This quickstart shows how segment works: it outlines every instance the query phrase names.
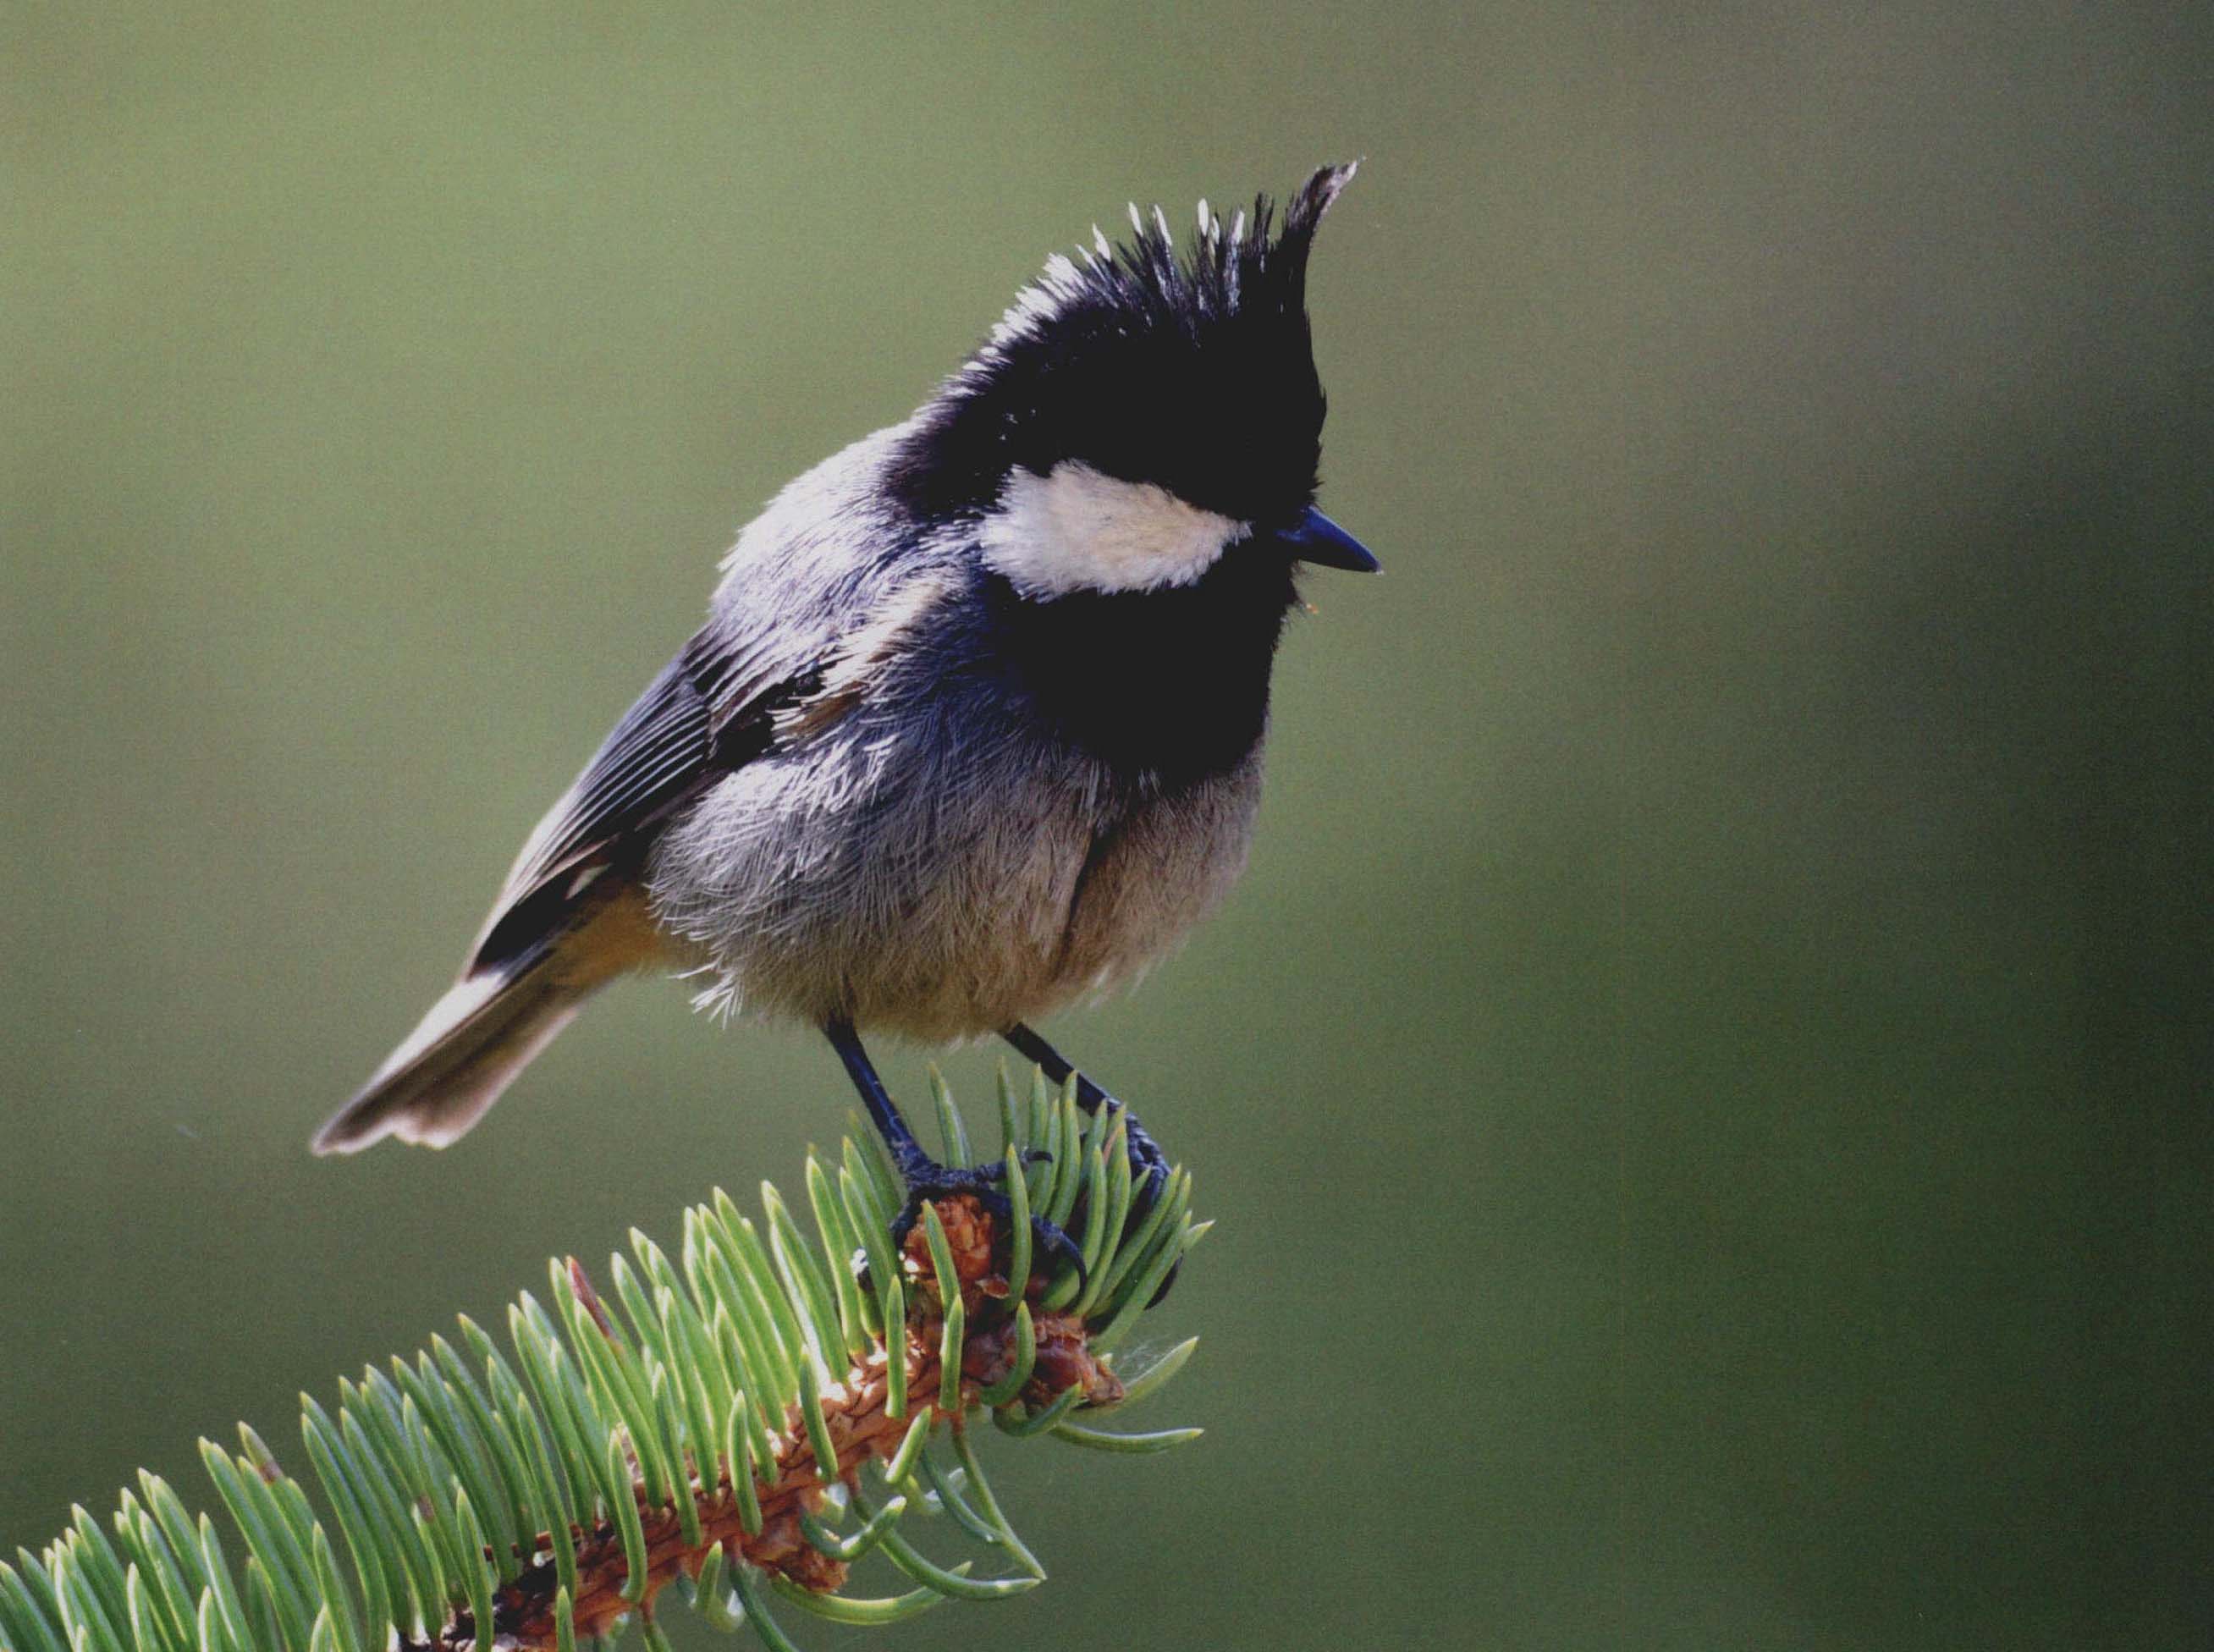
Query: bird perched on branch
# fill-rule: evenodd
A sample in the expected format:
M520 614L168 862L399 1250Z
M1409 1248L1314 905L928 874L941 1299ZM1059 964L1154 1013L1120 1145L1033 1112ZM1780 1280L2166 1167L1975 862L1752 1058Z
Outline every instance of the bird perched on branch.
M1315 172L1275 224L1265 196L1226 223L1201 203L1195 236L1181 252L1158 207L1120 247L1098 232L1076 259L1055 256L967 361L910 419L858 442L790 484L737 538L703 627L659 674L526 843L456 985L314 1141L318 1153L352 1153L387 1135L438 1147L461 1137L599 987L633 969L669 967L705 982L704 1006L812 1024L835 1044L916 1202L982 1184L927 1157L884 1092L859 1038L876 1029L938 1042L998 1033L1062 1082L1073 1070L1028 1024L1143 970L1215 905L1243 867L1259 793L1271 665L1301 563L1369 571L1375 559L1314 507L1324 401L1312 358L1305 285L1318 223L1354 173L1350 164ZM1133 1166L1159 1188L1159 1149L1130 1119ZM1079 1074L1079 1098L1091 1109L1114 1099Z

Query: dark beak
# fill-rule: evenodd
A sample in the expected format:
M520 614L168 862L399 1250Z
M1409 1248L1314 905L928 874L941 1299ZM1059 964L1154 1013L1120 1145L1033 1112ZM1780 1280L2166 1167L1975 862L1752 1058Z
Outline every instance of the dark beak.
M1296 560L1318 566L1366 572L1379 571L1380 563L1371 552L1318 509L1309 508L1296 526L1281 536Z

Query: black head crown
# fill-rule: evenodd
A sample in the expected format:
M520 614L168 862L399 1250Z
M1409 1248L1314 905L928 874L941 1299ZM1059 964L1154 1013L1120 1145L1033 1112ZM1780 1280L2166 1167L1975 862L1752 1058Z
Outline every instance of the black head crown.
M1313 500L1325 403L1313 362L1305 294L1307 262L1319 220L1356 169L1349 164L1317 170L1294 196L1272 236L1273 205L1264 194L1226 223L1201 203L1196 236L1183 256L1159 207L1149 223L1132 207L1135 242L1114 247L1099 232L1078 260L1058 255L920 416L897 475L911 505L933 517L989 509L1017 467L1043 476L1067 460L1123 480L1154 484L1200 507L1245 523L1294 522Z

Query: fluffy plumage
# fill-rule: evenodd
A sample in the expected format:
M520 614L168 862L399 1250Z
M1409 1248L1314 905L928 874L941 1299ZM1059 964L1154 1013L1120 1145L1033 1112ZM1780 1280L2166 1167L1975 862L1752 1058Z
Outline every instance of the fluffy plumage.
M1312 363L1304 292L1314 229L1353 168L1318 171L1294 198L1275 235L1267 199L1226 225L1202 207L1196 239L1180 254L1159 212L1126 244L1053 260L963 366L909 419L853 445L786 487L737 541L704 627L651 685L525 846L455 988L315 1141L319 1151L353 1151L386 1135L443 1146L468 1127L599 984L643 963L691 972L713 1007L950 1039L1002 1029L1128 978L1168 951L1221 896L1243 866L1259 789L1269 676L1315 484L1324 402Z

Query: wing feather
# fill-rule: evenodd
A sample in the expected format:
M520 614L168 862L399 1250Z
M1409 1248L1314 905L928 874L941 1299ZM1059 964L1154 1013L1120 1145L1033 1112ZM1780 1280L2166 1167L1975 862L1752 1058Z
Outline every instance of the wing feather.
M524 844L472 952L472 969L515 958L558 930L578 892L576 875L645 850L652 828L696 792L768 748L775 713L809 690L812 678L805 672L780 681L763 670L753 652L725 644L712 626L694 636L649 685Z
M861 702L865 661L881 668L899 633L957 584L950 570L967 564L965 541L913 537L912 526L885 507L882 471L894 458L906 427L896 426L858 443L789 485L743 533L727 559L708 623L651 682L524 846L479 939L472 967L517 959L564 933L581 907L619 879L586 878L596 866L620 872L639 863L667 817L719 779L777 745L814 737ZM856 545L872 546L874 554L856 558Z

